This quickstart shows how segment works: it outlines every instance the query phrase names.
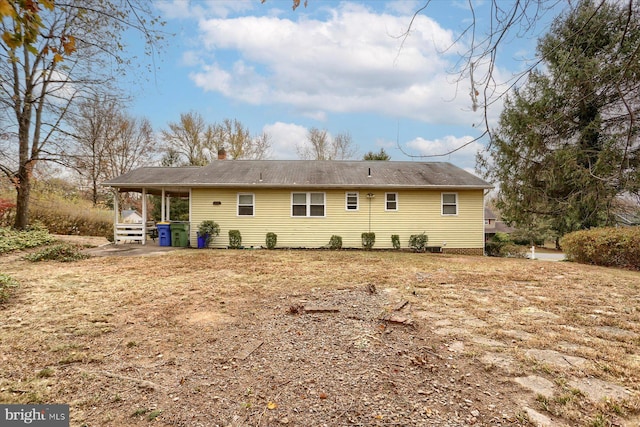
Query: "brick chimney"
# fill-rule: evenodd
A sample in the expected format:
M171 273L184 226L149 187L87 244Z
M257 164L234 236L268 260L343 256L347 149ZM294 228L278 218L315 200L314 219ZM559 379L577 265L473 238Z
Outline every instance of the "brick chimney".
M220 148L218 151L218 160L225 160L226 158L226 152L224 148Z

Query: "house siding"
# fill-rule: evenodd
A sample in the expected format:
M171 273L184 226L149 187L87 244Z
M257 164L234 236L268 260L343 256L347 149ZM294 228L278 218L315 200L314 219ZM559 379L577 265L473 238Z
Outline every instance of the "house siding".
M361 248L361 234L370 230L376 234L375 248L392 248L391 234L399 234L402 248L407 248L410 235L426 232L431 246L444 246L447 252L462 253L482 253L484 243L483 190L395 190L390 188L377 190L353 190L277 189L218 188L200 189L194 188L191 192L191 244L195 247L197 226L204 220L215 220L220 226L220 235L213 240L210 247L227 248L229 230L240 230L244 247L264 247L267 232L277 233L277 247L314 248L326 246L332 234L341 236L344 248ZM325 217L291 217L291 195L292 191L299 192L325 192ZM237 215L237 193L254 193L254 216L244 217ZM448 193L455 192L458 196L458 215L441 215L442 192ZM357 211L346 211L345 193L359 191L359 205ZM398 211L385 211L385 192L397 192ZM375 195L371 200L366 197L369 191Z

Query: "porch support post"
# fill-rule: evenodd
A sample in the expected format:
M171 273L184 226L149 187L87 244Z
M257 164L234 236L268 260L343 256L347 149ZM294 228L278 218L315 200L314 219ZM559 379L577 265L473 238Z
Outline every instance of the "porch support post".
M162 188L161 201L161 221L164 222L165 222L166 218L166 208L165 203L166 201L165 190L166 189Z
M142 188L142 245L145 245L146 243L147 225L146 227L147 221L147 197L146 188Z
M119 213L118 190L116 187L114 190L114 224L113 228L114 238L114 243L116 244L118 243L117 238L117 226L119 218Z

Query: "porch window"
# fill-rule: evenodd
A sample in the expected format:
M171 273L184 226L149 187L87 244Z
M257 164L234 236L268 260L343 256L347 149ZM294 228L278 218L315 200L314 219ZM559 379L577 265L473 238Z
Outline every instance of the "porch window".
M254 216L254 194L250 193L239 193L238 196L237 212L238 216Z
M442 193L442 215L458 215L458 197L457 193Z
M292 216L297 217L325 217L325 193L316 193L308 192L306 193L292 193Z
M346 195L346 210L349 211L357 211L359 208L359 193L357 192L347 192Z
M398 193L385 193L385 210L388 211L397 211L398 209Z

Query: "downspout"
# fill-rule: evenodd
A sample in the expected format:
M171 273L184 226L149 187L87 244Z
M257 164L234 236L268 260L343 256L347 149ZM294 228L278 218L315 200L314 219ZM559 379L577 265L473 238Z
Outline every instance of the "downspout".
M369 209L368 228L368 232L371 233L371 207L372 199L376 196L371 192L367 194L367 196L369 203Z

